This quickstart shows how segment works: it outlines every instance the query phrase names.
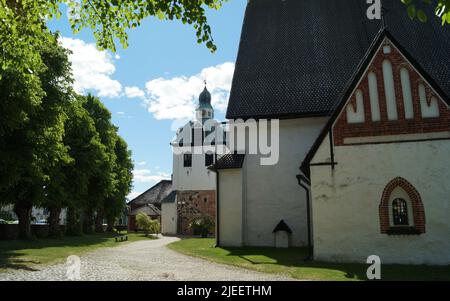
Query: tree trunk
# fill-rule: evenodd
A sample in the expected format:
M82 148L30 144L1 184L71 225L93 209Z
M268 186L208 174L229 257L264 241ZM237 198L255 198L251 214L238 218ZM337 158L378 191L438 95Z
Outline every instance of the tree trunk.
M115 218L107 217L107 232L113 232L114 230L114 228Z
M32 235L31 234L31 219L32 205L22 205L16 204L14 210L19 220L19 238L24 239L31 239Z
M78 236L82 235L82 226L80 218L80 215L78 210L74 208L68 208L67 219L67 225L66 234L74 236Z
M104 232L103 228L103 224L104 216L103 210L98 210L96 215L95 226L95 232L99 233L103 233Z
M83 232L86 234L92 234L93 232L93 212L90 210L85 210L83 218Z
M61 208L57 207L52 207L50 208L49 209L50 213L48 221L49 223L49 236L57 238L57 237L61 237L62 233L61 234L60 221Z

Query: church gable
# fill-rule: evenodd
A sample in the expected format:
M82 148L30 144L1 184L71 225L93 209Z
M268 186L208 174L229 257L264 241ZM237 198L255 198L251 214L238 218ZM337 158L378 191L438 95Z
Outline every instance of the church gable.
M405 57L401 52L389 39L385 38L378 49L364 74L351 95L343 107L333 125L334 144L338 146L346 145L380 143L404 141L411 141L437 139L450 139L450 108L417 70Z

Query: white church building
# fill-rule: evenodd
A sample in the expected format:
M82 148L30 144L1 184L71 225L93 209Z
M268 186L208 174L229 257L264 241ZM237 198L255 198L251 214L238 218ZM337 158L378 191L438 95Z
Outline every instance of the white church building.
M198 105L195 114L196 118L177 131L175 139L171 143L173 150L173 166L172 193L162 201L162 230L163 234L193 234L189 226L193 218L203 215L208 215L215 219L216 213L216 174L207 168L215 163L216 157L216 144L223 144L215 141L214 134L216 130L224 127L224 125L214 120L214 110L211 104L211 95L206 86L200 95Z
M308 246L315 260L364 263L369 256L378 255L384 263L449 265L450 260L450 68L448 57L450 50L450 28L441 26L438 19L422 23L411 21L401 1L385 1L385 15L383 20L370 20L366 17L367 1L311 0L249 0L247 7L227 114L229 120L248 120L279 119L279 162L271 166L260 166L261 155L231 154L220 157L214 165L217 176L217 246Z

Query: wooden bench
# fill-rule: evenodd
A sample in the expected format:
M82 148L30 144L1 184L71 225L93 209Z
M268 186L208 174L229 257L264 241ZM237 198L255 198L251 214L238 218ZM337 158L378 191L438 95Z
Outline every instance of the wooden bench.
M128 236L126 235L121 235L123 236L119 236L115 237L115 242L118 243L116 242L121 242L128 241Z

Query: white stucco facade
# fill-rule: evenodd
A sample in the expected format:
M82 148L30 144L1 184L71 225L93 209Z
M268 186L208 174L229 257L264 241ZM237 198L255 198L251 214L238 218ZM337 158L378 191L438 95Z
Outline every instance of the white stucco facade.
M382 263L419 264L435 264L439 265L450 264L450 204L449 200L450 190L449 180L450 176L450 140L436 140L429 141L339 146L334 148L337 165L333 171L330 166L311 166L314 254L315 260L364 263L369 255L379 255ZM426 232L420 235L389 235L381 233L379 207L384 189L389 182L396 177L402 177L412 184L421 197L424 208L426 224ZM330 160L329 141L326 137L311 163L325 162ZM394 190L395 197L402 196L403 190ZM413 209L408 205L409 215Z
M173 203L162 203L161 208L161 230L162 234L167 235L176 235L177 233L177 211L176 202L171 202Z
M280 120L279 133L279 160L277 164L269 166L261 166L261 155L246 155L242 169L242 181L236 180L236 174L225 170L219 170L219 184L227 186L227 191L223 193L223 188L219 186L219 206L221 222L229 224L228 220L235 221L235 209L242 207L242 226L241 235L230 234L238 232L239 224L232 226L228 225L228 229L220 228L221 245L226 246L242 245L251 246L265 246L274 247L276 243L274 229L278 223L283 219L292 230L291 241L291 246L305 246L307 242L306 192L299 185L296 177L299 173L299 165L326 122L327 118L304 118L300 119ZM227 196L231 193L242 193L242 204L236 204L237 197Z
M242 230L243 220L243 205L242 200L243 196L242 183L242 169L229 169L220 171L219 180L219 186L218 197L220 201L218 205L219 235L220 245L234 247L238 247L243 245L243 234Z
M208 215L215 219L216 209L216 173L207 168L214 164L216 159L216 144L223 148L223 124L214 119L214 110L211 104L212 97L206 87L199 97L199 102L195 114L196 118L188 123L177 131L175 139L171 143L173 151L172 185L172 189L176 194L176 200L172 203L162 203L162 225L163 233L168 234L191 234L190 221L196 216L203 214ZM216 136L220 132L222 136Z
M202 146L189 147L185 146L181 147L173 146L178 148L177 152L174 153L173 158L173 190L180 191L210 190L216 190L216 177L215 173L207 169L205 162L205 154L202 150ZM192 167L184 167L184 154L192 154Z

